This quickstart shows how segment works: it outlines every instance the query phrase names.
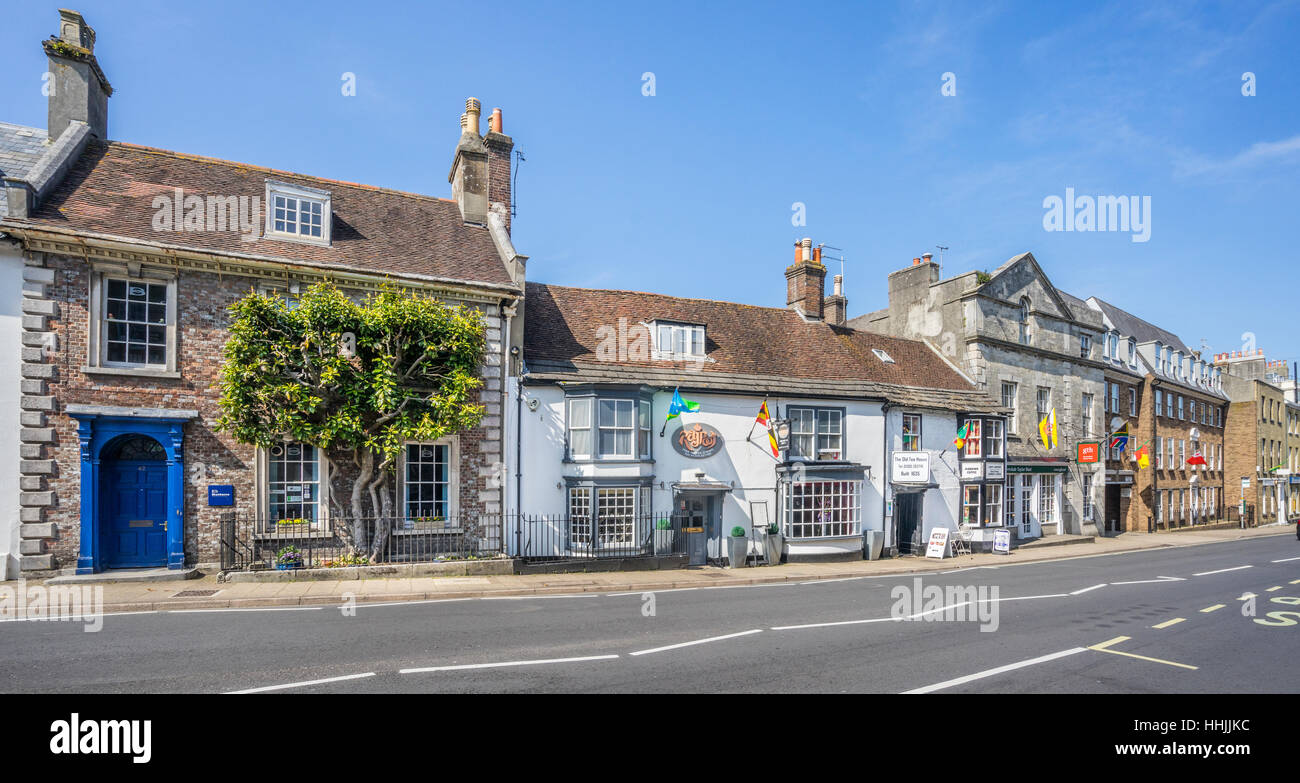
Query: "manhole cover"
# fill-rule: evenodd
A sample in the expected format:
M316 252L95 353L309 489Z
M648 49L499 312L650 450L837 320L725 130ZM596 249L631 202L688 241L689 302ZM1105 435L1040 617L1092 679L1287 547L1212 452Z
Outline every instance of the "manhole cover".
M173 598L186 597L210 597L220 592L219 588L212 590L184 590L177 593L172 596Z

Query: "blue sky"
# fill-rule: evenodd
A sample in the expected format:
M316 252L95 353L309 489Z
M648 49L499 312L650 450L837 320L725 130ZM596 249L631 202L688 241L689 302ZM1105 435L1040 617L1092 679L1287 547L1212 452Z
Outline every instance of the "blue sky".
M1118 3L576 3L110 2L79 0L74 5L98 32L97 55L116 91L110 102L110 135L118 140L442 196L466 95L503 109L506 129L527 158L518 176L516 246L530 257L529 278L552 283L645 290L782 307L793 242L802 235L843 249L850 316L885 305L887 273L945 244L945 275L995 267L1019 252L1032 250L1056 285L1078 296L1096 295L1214 351L1237 350L1248 331L1271 358L1300 359L1296 218L1300 192L1300 2ZM6 8L3 38L11 67L0 87L0 120L45 126L40 40L56 31L58 3L23 2ZM1149 195L1152 205L1150 241L1136 244L1126 232L1045 232L1043 200L1070 187L1082 195ZM356 97L340 94L343 72L356 73ZM793 203L806 204L807 227L791 225ZM1256 95L1242 96L1242 74L1255 73ZM941 95L944 72L955 75L956 96ZM654 73L655 96L642 95L644 72Z

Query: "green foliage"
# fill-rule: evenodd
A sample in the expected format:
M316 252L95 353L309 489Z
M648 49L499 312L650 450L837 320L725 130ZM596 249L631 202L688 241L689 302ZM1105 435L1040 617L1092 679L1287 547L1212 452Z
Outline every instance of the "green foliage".
M239 442L269 447L284 436L325 449L338 448L375 453L390 467L406 440L433 440L479 424L484 408L473 401L482 382L477 376L485 347L484 325L479 311L387 289L356 304L329 282L311 286L293 308L278 298L251 292L231 306L230 338L224 348L218 429L229 433Z
M731 531L731 537L745 537L746 533L744 528L740 526L734 526Z
M656 529L661 530L672 530L672 523L670 519L666 518L662 518L656 521Z
M991 279L991 275L986 271L977 271L976 274L977 284L982 285L988 283Z
M769 535L775 536L780 534L780 528L779 524L774 522L770 524L767 531Z

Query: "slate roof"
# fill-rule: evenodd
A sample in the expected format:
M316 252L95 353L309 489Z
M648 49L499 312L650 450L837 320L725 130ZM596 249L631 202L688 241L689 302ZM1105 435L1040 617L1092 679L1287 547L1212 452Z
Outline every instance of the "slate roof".
M47 132L43 129L0 122L0 178L7 177L25 178L46 149ZM0 218L7 217L7 200L0 194Z
M1190 355L1191 350L1174 334L1158 327L1128 312L1097 298L1093 297L1107 318L1121 335L1134 338L1140 343L1156 341Z
M71 170L24 224L156 243L193 250L256 257L344 270L399 275L453 282L482 283L516 290L486 227L465 225L454 201L123 143L92 140ZM329 191L332 202L332 241L329 247L266 238L244 243L238 231L167 232L153 230L154 196L174 196L174 188L182 188L186 196L255 196L262 202L267 180ZM259 227L264 225L264 212L259 214Z
M924 343L805 320L793 310L637 292L564 287L530 282L525 289L525 357L530 380L556 382L637 383L697 390L740 391L775 394L889 399L906 405L968 411L996 411L1000 408ZM596 354L603 341L617 332L622 318L625 332L642 323L660 320L705 325L707 361L603 360ZM879 360L871 349L882 349L894 359L893 364Z

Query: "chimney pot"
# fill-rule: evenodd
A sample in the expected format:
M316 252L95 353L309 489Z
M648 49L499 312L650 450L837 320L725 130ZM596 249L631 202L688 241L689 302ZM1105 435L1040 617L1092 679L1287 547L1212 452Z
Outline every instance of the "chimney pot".
M833 279L833 291L835 296L842 296L842 275L835 275Z
M480 135L480 124L481 104L477 98L469 97L466 101L466 107L467 127L477 135Z
M914 257L912 261L912 266L916 266L920 265L921 261L922 260L918 257Z
M926 263L930 263L933 257L932 253L927 252L922 254L922 258Z
M491 115L489 127L491 132L499 134L503 134L503 123L502 112L500 108L494 108Z

